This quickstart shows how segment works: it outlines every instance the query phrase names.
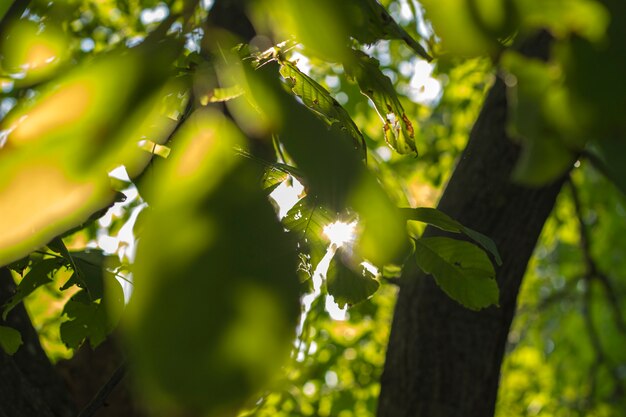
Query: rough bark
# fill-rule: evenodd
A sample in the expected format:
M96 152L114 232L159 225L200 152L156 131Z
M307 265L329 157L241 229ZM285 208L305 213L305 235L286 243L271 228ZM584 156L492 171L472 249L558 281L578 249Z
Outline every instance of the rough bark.
M19 304L9 313L6 322L0 320L0 324L12 327L20 331L24 343L13 356L9 356L0 350L0 417L26 417L30 416L43 417L47 416L68 417L75 415L76 411L70 400L64 383L49 361L39 342L38 336L23 305ZM0 306L4 304L15 291L15 285L8 269L0 267Z
M563 181L537 189L524 188L510 182L511 171L519 155L519 148L506 136L506 88L499 79L488 95L478 119L471 132L469 142L439 203L439 208L468 226L493 238L501 253L503 264L496 270L500 293L500 306L476 312L464 308L444 294L431 277L419 272L413 261L408 263L402 280L389 343L378 410L378 417L459 417L488 417L494 414L501 362L510 325L515 312L517 295L528 262L544 224L551 211ZM528 55L546 56L549 40L543 34L524 49ZM424 233L429 236L442 235L441 231L429 227Z

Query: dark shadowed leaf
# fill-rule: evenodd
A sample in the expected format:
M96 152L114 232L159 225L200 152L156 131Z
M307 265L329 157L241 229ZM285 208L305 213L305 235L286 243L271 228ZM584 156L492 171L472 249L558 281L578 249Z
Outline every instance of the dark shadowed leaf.
M590 151L594 157L591 161L597 168L626 195L626 140L622 137L616 137L614 138L604 138L603 140L593 141L590 145Z
M407 219L421 222L429 224L445 231L457 233L463 233L475 241L492 254L498 265L502 265L502 260L495 244L490 238L478 232L463 225L446 214L437 209L425 207L417 208L400 208L401 212Z
M38 262L34 263L29 272L26 274L17 287L16 292L7 302L4 306L2 315L5 320L8 313L27 296L41 286L52 281L50 276L53 272L65 265L65 259L55 257L55 258L44 259Z
M475 310L498 304L499 292L495 278L495 274L492 264L484 252L474 245L468 242L442 237L435 237L415 240L416 249L415 256L419 267L426 273L432 275L441 289L453 299L468 308Z
M351 30L349 34L362 43L371 44L384 39L388 39L403 40L409 46L421 57L430 61L432 58L421 45L400 26L396 22L382 5L376 0L350 0L340 2L346 13L350 18Z
M337 304L342 308L346 305L351 306L365 300L374 294L378 289L380 285L370 272L358 264L353 268L344 264L340 253L337 253L331 262L327 274L326 283L328 294L332 296Z
M109 334L116 328L124 307L124 295L121 285L115 276L99 267L99 273L95 270L88 273L93 275L86 280L88 288L92 288L91 294L86 289L82 289L69 299L64 308L63 313L69 320L62 323L60 327L61 340L70 348L76 349L87 339L91 347L94 348L104 341ZM94 299L97 290L100 298Z
M70 257L70 262L73 268L75 266L74 272L61 289L66 289L75 284L80 288L84 289L92 301L102 298L104 286L104 273L109 274L105 269L105 263L112 257L107 256L100 250L87 250L78 252L67 252Z
M10 327L4 326L0 326L0 347L6 354L13 355L19 348L23 344L21 335L19 331Z

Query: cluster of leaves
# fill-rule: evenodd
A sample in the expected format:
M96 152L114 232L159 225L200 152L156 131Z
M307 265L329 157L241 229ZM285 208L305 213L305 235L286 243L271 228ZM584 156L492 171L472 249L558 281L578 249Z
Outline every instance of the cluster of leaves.
M61 313L64 319L60 326L60 338L69 349L76 349L86 340L94 349L116 328L124 306L124 293L116 276L124 277L115 272L121 268L117 257L107 256L100 250L92 249L77 251L69 251L60 238L55 238L46 248L7 266L22 277L12 297L3 305L2 316L4 321L12 309L40 287L54 282L55 275L62 270L67 279L58 290L66 291L70 294ZM8 349L9 353L17 349Z
M8 232L0 243L0 261L5 264L48 245L44 256L30 256L29 269L17 271L23 276L6 312L47 282L58 269L73 271L61 290L81 288L66 301L59 336L72 349L87 339L95 348L115 326L124 300L118 280L103 266L104 254L92 251L69 252L58 235L81 226L114 201L116 191L128 186L110 180L105 173L122 164L149 206L135 231L141 243L133 268L134 295L124 315L130 350L144 393L166 409L188 408L216 412L238 408L277 371L290 346L299 311L299 298L309 287L299 285L297 248L299 243L301 282L311 280L327 250L322 228L338 218L359 222L355 243L337 253L325 275L325 290L341 305L354 305L370 297L380 286L378 275L361 267L368 260L380 269L404 259L409 245L405 219L361 160L367 159L366 139L349 114L323 86L300 70L284 49L276 46L269 55L237 46L231 35L215 32L203 41L201 54L182 43L194 33L203 14L190 2L171 2L167 20L143 33L136 23L141 18L139 8L118 9L132 25L124 47L116 46L121 30L99 40L96 57L72 66L69 29L78 37L89 31L89 15L103 13L106 5L77 4L62 20L54 3L29 20L16 20L4 39L25 41L12 45L2 63L9 90L18 98L22 91L30 91L3 120L1 204L10 214L1 225ZM289 19L251 11L252 19L274 18L273 31L292 30L304 50L340 64L383 119L382 137L398 153L416 153L415 130L389 78L379 69L379 61L356 48L355 42L370 43L385 39L400 39L426 60L431 57L376 1L353 2L341 5L341 33L332 33L328 40L309 36L301 12L286 4L280 9L273 1L258 7L289 11L294 26L289 30ZM466 241L417 239L417 263L434 277L447 293L467 307L478 309L498 302L492 265L482 250ZM282 223L291 233L283 233L258 182L260 166L234 152L248 146L241 132L253 137L273 137L283 158L282 164L269 161L266 184L270 190L287 179L273 171L297 175L306 185L306 196L291 209ZM467 233L498 257L492 242L434 210L412 213L411 219L434 224L449 231ZM214 102L226 102L234 121L226 118L212 107ZM13 202L32 200L30 211ZM166 30L175 23L183 26L179 33ZM317 5L314 10L334 9L336 5ZM37 25L66 36L36 30ZM164 160L151 167L155 153ZM12 347L13 334L3 338ZM205 330L189 333L188 326Z
M614 0L601 5L591 0L550 1L550 7L538 7L530 0L488 2L467 0L423 1L424 9L442 43L416 31L415 22L389 12L375 0L300 2L273 0L243 3L256 28L283 43L261 52L207 21L207 10L195 1L133 2L113 1L34 2L28 12L2 33L2 90L8 92L0 139L0 207L4 215L0 220L0 265L28 256L28 262L13 266L22 278L4 313L49 282L54 271L70 271L62 290L71 294L65 303L59 337L72 349L87 340L94 348L112 331L120 317L124 298L110 257L93 250L68 251L59 236L98 217L126 186L106 174L122 165L139 191L147 205L134 231L140 246L132 268L134 294L122 320L141 389L155 407L171 413L188 409L215 416L246 408L259 415L307 414L372 413L386 332L377 329L388 325L393 292L384 279L410 256L448 295L471 310L498 304L494 264L502 262L492 240L434 209L397 207L435 201L409 189L415 178L441 186L464 141L490 79L489 57L505 71L510 97L510 132L521 140L525 152L516 171L518 181L540 185L562 174L583 153L623 188L619 155L624 145L614 137L622 128L623 90L614 87L616 77L595 78L593 61L613 62L622 56L623 44L604 40L624 38L618 20L609 22L607 15L619 16L624 7ZM438 57L438 72L448 78L448 87L435 108L420 106L397 94L403 82L401 71L391 71L394 60L406 60L410 53L423 63ZM521 37L546 26L558 40L547 62L530 59L506 48L516 30ZM306 189L279 224L266 195L297 179ZM338 221L357 225L354 239L340 247L326 239L324 227ZM326 293L340 305L351 307L346 323L331 322L323 311ZM466 238L419 238L415 222L431 225ZM10 328L0 327L0 344L8 353L17 350L20 337ZM287 381L270 393L264 391L282 366ZM317 295L297 330L302 297ZM425 142L424 162L413 162L420 140ZM384 159L383 142L397 153ZM315 65L309 70L297 60L304 57ZM608 66L621 75L622 60ZM147 16L160 10L162 17L152 22ZM249 406L262 392L265 401ZM327 77L339 80L332 88ZM428 165L415 175L418 164ZM361 303L378 292L371 303ZM316 275L324 277L319 289Z

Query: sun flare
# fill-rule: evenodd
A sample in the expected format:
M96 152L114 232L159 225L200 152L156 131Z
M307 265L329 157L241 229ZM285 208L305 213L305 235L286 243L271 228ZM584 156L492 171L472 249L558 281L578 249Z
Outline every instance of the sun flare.
M330 242L338 248L349 242L354 239L357 222L355 221L348 223L337 221L327 225L323 228L323 232L325 236L329 238Z

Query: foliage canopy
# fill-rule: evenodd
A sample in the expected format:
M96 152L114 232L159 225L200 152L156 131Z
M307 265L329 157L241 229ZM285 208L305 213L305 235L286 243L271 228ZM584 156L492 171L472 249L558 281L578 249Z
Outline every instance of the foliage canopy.
M302 2L282 0L242 1L142 0L13 0L0 4L0 117L0 263L14 271L18 289L3 307L3 318L20 302L27 303L43 339L51 358L58 359L87 343L95 348L120 327L141 393L159 413L196 412L202 415L373 415L397 280L405 262L415 263L453 299L470 309L498 308L497 276L500 254L492 239L433 208L480 108L484 93L496 76L504 79L508 89L509 133L523 148L513 179L527 186L541 186L569 174L572 191L563 195L547 226L528 274L502 380L499 415L567 415L572 410L610 415L624 405L625 368L623 298L624 199L626 191L624 125L626 9L620 0L463 0ZM518 46L542 30L553 36L549 56L542 60L526 57ZM21 345L19 331L0 325L0 348L12 355ZM446 231L451 237L420 237L425 223ZM338 238L330 237L330 224L346 225L354 233ZM50 298L61 301L62 309L48 308ZM342 320L333 320L327 312L341 311ZM292 190L290 205L280 194ZM587 367L568 367L573 358ZM592 343L577 340L586 331Z

